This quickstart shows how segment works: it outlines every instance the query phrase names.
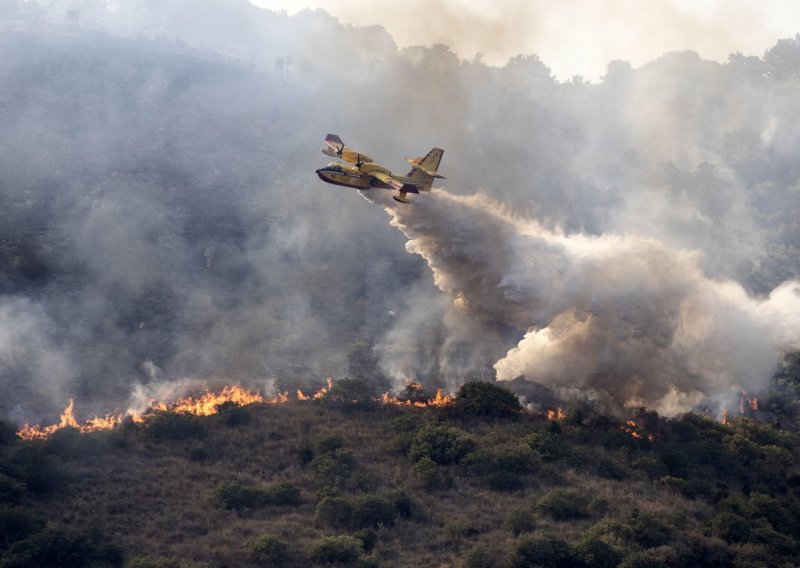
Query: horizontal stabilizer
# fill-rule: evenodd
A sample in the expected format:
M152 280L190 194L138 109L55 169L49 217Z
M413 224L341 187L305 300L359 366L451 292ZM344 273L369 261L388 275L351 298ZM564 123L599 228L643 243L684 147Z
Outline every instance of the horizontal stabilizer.
M403 193L412 193L419 194L419 191L416 185L408 183L405 183L399 190Z

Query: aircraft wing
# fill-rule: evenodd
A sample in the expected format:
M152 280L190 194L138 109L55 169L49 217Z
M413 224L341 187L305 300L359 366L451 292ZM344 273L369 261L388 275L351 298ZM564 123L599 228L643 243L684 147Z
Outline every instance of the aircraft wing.
M382 172L370 172L369 175L377 179L383 183L396 190L400 190L413 193L419 193L415 185L401 182L395 179L391 176Z

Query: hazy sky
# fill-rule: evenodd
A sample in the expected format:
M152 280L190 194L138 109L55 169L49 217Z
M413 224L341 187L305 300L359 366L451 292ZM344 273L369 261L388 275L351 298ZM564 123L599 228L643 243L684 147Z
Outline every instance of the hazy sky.
M274 10L283 9L291 14L308 7L325 9L343 22L361 26L378 24L386 28L400 46L446 43L463 58L470 59L480 51L488 64L503 65L511 55L535 52L562 81L578 73L593 81L602 76L609 61L622 58L637 67L671 50L695 50L704 58L725 61L731 51L760 56L779 39L800 34L800 3L796 0L592 0L403 0L374 0L366 4L363 0L251 0L254 4Z

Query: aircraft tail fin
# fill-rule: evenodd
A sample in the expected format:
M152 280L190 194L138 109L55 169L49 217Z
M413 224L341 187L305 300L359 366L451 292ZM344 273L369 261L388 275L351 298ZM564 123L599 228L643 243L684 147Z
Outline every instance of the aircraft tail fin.
M413 159L408 158L406 159L413 168L407 176L415 184L423 191L430 191L432 184L434 178L446 179L445 177L439 174L437 170L443 156L444 150L437 148L432 148L424 157L420 157Z

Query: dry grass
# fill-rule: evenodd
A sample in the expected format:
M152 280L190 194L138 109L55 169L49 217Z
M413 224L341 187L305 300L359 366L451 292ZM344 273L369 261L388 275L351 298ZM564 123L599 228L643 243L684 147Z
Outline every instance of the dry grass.
M344 449L355 454L358 472L374 474L380 482L379 492L403 490L415 501L414 516L378 530L379 541L372 555L385 566L460 566L463 553L478 543L502 551L511 551L517 539L504 521L511 509L535 505L537 499L556 486L579 487L608 501L607 517L627 518L637 510L692 519L705 514L705 504L680 498L647 481L610 481L568 469L557 479L531 477L525 490L510 493L487 490L474 481L458 475L450 489L428 490L420 487L407 456L387 450L387 442L395 435L389 419L411 411L420 421L432 417L435 411L381 408L376 411L343 413L315 403L291 403L279 406L250 406L251 423L236 427L226 426L218 416L206 418L208 437L197 440L147 442L140 428L92 435L97 442L79 457L59 454L72 475L72 484L56 497L28 503L37 516L84 530L97 529L122 548L129 559L143 554L187 559L206 566L249 566L243 547L247 538L272 532L290 543L291 565L308 566L304 551L315 540L338 531L313 524L319 486L311 466L302 466L297 450L326 436L337 435L344 441ZM225 510L214 503L214 492L221 483L232 480L265 484L287 480L302 489L302 504L241 511ZM505 423L479 422L465 427L476 437L479 446L503 440L514 441L543 426L538 420L523 420ZM600 516L560 523L540 514L536 522L536 532L549 532L574 543ZM457 520L469 520L478 534L454 539L445 534L444 526Z

